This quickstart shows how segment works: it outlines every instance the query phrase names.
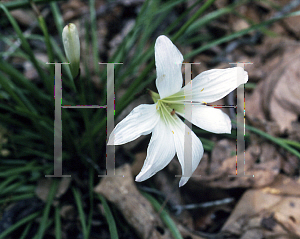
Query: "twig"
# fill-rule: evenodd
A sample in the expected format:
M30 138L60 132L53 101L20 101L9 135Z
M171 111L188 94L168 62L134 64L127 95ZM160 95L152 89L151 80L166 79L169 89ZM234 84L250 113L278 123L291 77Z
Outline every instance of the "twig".
M182 210L188 210L200 208L205 208L210 207L217 206L230 203L234 201L234 198L225 198L225 199L213 201L202 203L196 204L178 205L174 206L173 209L176 210L175 214L177 215L181 214Z

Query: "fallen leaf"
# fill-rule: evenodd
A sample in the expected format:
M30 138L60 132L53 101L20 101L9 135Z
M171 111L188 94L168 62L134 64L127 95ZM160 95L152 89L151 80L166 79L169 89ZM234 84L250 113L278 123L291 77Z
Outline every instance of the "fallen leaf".
M50 190L53 179L49 178L41 178L40 180L39 178L38 184L36 188L35 192L38 198L42 200L44 202L46 202L48 197L49 191ZM55 198L56 199L60 198L68 189L72 179L68 177L63 177L62 179L61 177L56 193ZM57 202L55 199L54 201L53 203L57 204Z
M279 175L274 182L274 183L267 187L260 189L251 189L245 192L238 203L222 229L222 232L242 236L239 238L274 238L280 235L284 236L278 238L293 238L300 237L300 198L298 197L300 184L293 180L283 175ZM249 235L256 235L256 237L252 237Z
M160 218L153 208L149 201L143 197L137 189L133 180L130 165L126 164L116 170L116 175L124 175L124 177L120 176L112 177L108 178L108 177L102 179L99 184L95 187L94 191L101 194L117 207L123 215L125 219L135 230L138 235L142 238L147 239L172 238L169 231L165 227Z
M297 120L297 119L300 114L300 67L299 69L300 60L299 56L300 52L300 47L294 42L290 42L290 45L279 43L273 47L272 60L264 67L269 69L267 72L268 74L265 80L261 81L250 98L246 100L246 108L247 116L255 125L255 122L259 121L264 125L269 121L275 122L279 127L280 132L283 133L287 130L292 133L292 122Z

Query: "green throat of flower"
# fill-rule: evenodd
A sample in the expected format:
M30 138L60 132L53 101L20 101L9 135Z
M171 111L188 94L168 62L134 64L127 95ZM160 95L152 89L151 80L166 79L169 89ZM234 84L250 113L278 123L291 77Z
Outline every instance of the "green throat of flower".
M170 123L174 122L175 118L175 113L178 112L182 113L184 110L184 96L183 92L178 92L172 95L162 99L161 100L159 94L156 93L152 91L149 91L154 103L156 103L156 109L159 113L161 117L166 123Z

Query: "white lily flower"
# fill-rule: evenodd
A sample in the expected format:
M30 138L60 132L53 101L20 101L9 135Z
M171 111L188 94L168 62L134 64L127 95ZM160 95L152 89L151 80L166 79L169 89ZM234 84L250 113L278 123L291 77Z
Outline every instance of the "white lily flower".
M151 105L145 104L140 105L132 110L130 114L119 123L115 127L109 138L108 145L120 145L134 140L140 136L152 133L151 139L147 151L147 156L141 171L136 177L136 181L143 181L149 178L168 165L176 153L182 169L182 174L184 171L184 143L185 125L178 115L185 117L185 106L190 104L192 112L191 123L205 130L215 133L231 133L231 121L229 117L219 109L208 106L205 104L219 100L235 89L241 84L245 84L248 79L248 74L240 67L210 70L204 72L195 77L191 82L182 88L183 81L181 67L183 60L183 56L170 39L165 36L159 36L156 41L155 46L155 58L157 73L156 84L159 94L151 92L152 97L155 103ZM204 150L201 142L197 136L191 130L192 136L192 173L196 169L203 155ZM184 175L179 182L179 186L183 186L190 179ZM238 79L238 72L243 75L242 79Z

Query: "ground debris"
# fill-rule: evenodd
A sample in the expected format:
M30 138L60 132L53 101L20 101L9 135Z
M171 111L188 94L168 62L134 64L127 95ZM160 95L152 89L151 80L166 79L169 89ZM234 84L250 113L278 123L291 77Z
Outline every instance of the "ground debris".
M233 235L237 235L241 238L274 238L274 236L280 236L278 238L299 238L300 234L300 200L298 195L300 186L299 183L283 175L279 175L274 182L270 186L259 189L251 189L245 192L225 224L222 229L222 232L230 233Z
M158 239L160 238L165 239L172 238L170 233L161 220L158 214L154 210L152 206L148 200L143 197L137 189L133 180L130 167L127 163L125 165L116 170L116 175L124 175L124 177L120 176L116 177L105 178L101 180L99 184L95 188L95 192L101 194L105 197L117 207L123 215L126 221L134 228L136 232L141 238L154 239Z

